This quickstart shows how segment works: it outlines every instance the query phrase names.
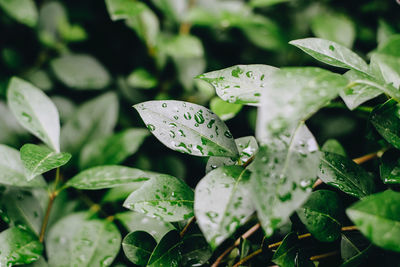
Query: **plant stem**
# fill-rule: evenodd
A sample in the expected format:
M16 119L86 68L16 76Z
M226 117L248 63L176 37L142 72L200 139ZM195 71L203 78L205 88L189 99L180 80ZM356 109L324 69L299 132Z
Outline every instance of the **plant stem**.
M233 266L233 267L237 267L259 254L262 253L262 248L260 248L249 255L242 259ZM314 256L311 257L310 260L317 260L337 254L336 250L335 252L330 252L325 254ZM341 228L341 232L358 230L356 226L346 226ZM282 244L282 241L280 241L275 243L268 245L268 249L272 249L278 247ZM298 238L299 240L302 239L306 238L311 237L311 233L304 233L306 234L299 235ZM214 265L211 266L214 267Z
M246 168L252 163L255 158L255 155L253 155L242 165L245 169Z
M189 221L180 233L180 237L182 238L186 233L191 225L196 221L196 217L194 217L189 220Z
M317 261L321 259L327 258L328 257L333 256L338 254L338 251L332 251L334 252L330 252L323 254L310 257L310 260L313 261Z
M51 209L52 207L57 194L53 192L49 195L49 201L47 206L46 211L42 224L40 232L39 240L42 244L43 243L47 226L50 216Z
M239 238L235 241L235 243L224 251L216 260L211 267L216 267L220 264L224 257L232 251L235 247L239 246L240 243L242 239L246 239L252 235L254 233L260 228L260 224L258 223L257 223L246 232Z

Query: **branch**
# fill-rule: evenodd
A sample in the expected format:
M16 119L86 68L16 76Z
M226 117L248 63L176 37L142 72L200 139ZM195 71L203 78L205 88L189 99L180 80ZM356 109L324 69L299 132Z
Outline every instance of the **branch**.
M189 220L189 221L180 233L180 237L182 238L186 233L191 225L196 221L196 217L194 217Z

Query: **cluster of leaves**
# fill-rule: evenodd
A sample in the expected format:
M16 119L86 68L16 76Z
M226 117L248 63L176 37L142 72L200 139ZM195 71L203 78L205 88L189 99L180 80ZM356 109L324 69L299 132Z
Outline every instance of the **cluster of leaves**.
M141 41L146 63L126 73L108 69L91 55L79 52L91 38L84 21L77 24L71 23L66 9L60 2L43 2L39 11L32 0L0 0L0 6L7 16L0 16L2 24L13 25L15 20L35 30L34 34L41 51L30 68L21 67L26 59L21 57L18 49L6 45L2 50L2 64L8 69L0 75L2 93L7 102L0 101L0 223L0 266L29 264L34 266L124 266L131 263L141 266L196 266L222 263L238 266L249 260L262 264L274 263L280 266L313 266L324 261L324 257L337 256L332 262L346 266L362 265L366 259L389 263L399 258L400 246L399 164L400 38L384 19L379 22L378 47L369 53L370 64L350 49L356 39L356 18L352 19L327 5L280 0L216 1L155 0L150 2L126 0L106 0L104 7L113 21L121 20ZM321 150L309 127L324 108L348 109L370 125L368 155L354 160L348 158L354 146L343 146L335 139L324 140ZM252 50L256 47L273 52L275 65L239 65L203 74L207 67L226 65L231 61L206 58L206 45L201 38L204 28L225 47L234 43L229 35L239 32ZM170 149L203 159L201 179L184 178L186 170L181 157L168 155L158 163L155 153L134 155L150 133ZM309 29L317 38L297 39L289 43L321 62L337 68L327 69L316 67L275 67L289 58L287 40L294 36L304 36ZM223 122L244 113L257 121L244 128L255 128L255 135L234 138L239 131ZM267 17L268 10L279 10L281 3L293 9L300 6L305 9L290 13L291 29L284 31L279 18ZM141 123L120 105L120 100L133 104L148 129L133 127ZM366 32L358 41L368 40L368 28L361 22L358 27ZM371 1L368 8L375 9L379 1ZM144 144L149 151L162 148ZM368 167L357 165L371 159ZM199 30L198 37L190 32L192 28ZM302 58L294 52L293 62ZM178 94L173 90L174 86L182 89ZM176 96L181 100L165 100ZM237 129L244 126L240 120ZM234 237L240 237L230 246ZM209 102L210 109L203 106Z

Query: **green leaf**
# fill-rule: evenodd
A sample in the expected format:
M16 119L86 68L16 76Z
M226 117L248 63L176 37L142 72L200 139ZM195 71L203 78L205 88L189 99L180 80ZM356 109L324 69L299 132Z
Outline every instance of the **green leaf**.
M382 162L380 166L380 174L382 181L386 184L400 184L400 153L396 150L391 150L389 151L384 153L384 154L381 159Z
M400 235L400 193L389 190L369 196L357 202L348 208L346 212L349 217L355 224L360 231L374 244L385 249L400 252L400 239L398 238Z
M210 109L219 117L223 120L225 121L235 117L240 111L242 109L242 105L240 104L233 104L222 100L218 97L214 97L210 102Z
M277 4L289 2L292 0L251 0L250 3L251 6L256 7L269 7Z
M137 231L129 233L122 242L122 247L127 258L134 264L143 266L146 265L153 251L157 244L155 240L151 235L146 232L142 231Z
M139 113L148 128L152 133L156 137L165 145L170 148L177 151L197 156L215 156L238 157L238 152L232 135L224 122L209 110L199 105L186 102L169 100L163 101L150 101L135 105L134 107Z
M241 165L246 162L257 152L258 148L258 144L256 140L253 136L245 136L247 137L236 138L235 141L237 148L239 152L239 157L237 161L233 159L225 157L210 157L207 162L206 169L206 173L207 173L221 166L228 166L238 164L236 165Z
M13 186L30 187L45 187L46 183L42 177L37 177L36 179L28 181L26 176L26 172L22 162L20 158L20 154L19 151L13 148L0 144L0 184L4 184Z
M382 77L384 81L388 84L390 84L396 88L400 88L400 55L399 57L395 57L390 55L376 53L372 55L371 61L371 65L378 77ZM400 44L399 47L400 49Z
M192 189L179 179L168 175L163 175L162 174L152 177L151 179L145 182L141 188L133 192L125 201L123 205L124 207L147 215L153 217L157 217L167 221L178 221L188 219L193 216L193 211L194 195Z
M130 16L126 21L127 26L135 31L139 38L143 40L148 48L150 53L155 53L150 51L152 51L156 45L160 30L160 24L159 20L157 16L150 8L145 5L141 6L139 1L131 1L130 0L131 4L138 5L139 3L139 8L144 9L134 17ZM127 11L130 9L124 9Z
M147 266L152 267L159 267L163 266L176 267L180 267L181 256L180 249L181 243L179 233L176 231L171 231L165 235L158 244L154 250L148 262Z
M358 198L362 198L371 194L374 192L375 188L373 177L360 166L348 158L335 153L324 152L321 156L320 170L319 171L318 177L327 184L335 187L348 194Z
M182 258L182 266L201 266L205 265L212 255L212 251L207 242L202 234L192 234L190 235L186 234L183 239L181 248Z
M324 242L332 242L339 238L341 233L342 205L340 198L335 192L327 190L319 190L312 193L308 199L297 212L301 220L305 225L308 231L318 240Z
M57 78L67 86L78 90L87 89L97 90L102 89L108 86L111 80L110 74L108 72L101 64L98 60L89 55L83 54L66 54L58 58L54 59L50 62L51 67Z
M124 226L127 229L131 232L140 231L144 231L152 235L157 242L160 242L163 236L170 231L176 229L171 223L163 221L157 218L154 218L143 215L144 214L128 211L130 212L125 212L116 214L116 219L120 221Z
M145 10L146 6L144 3L138 1L126 0L106 0L107 9L113 21L123 19L127 19L136 16Z
M39 259L42 253L43 249L43 245L38 241L36 236L29 232L21 229L17 227L13 227L6 230L0 233L0 266L11 266L31 263Z
M346 16L341 14L329 13L324 12L324 13L317 14L317 16L313 18L311 28L315 36L324 39L336 42L345 46L346 47L351 48L356 36L356 32L355 25L351 19Z
M400 126L400 105L394 100L389 100L383 104L376 106L372 112L370 117L370 121L375 128L378 132L385 140L398 149L400 149L400 138L398 130Z
M95 140L86 145L81 151L79 164L81 169L102 165L113 165L122 163L127 157L135 153L148 135L148 131L144 129L140 129L130 128L108 137Z
M271 136L279 134L287 129L291 130L297 125L299 121L305 120L336 97L341 90L347 85L347 79L340 75L319 68L311 67L290 67L283 68L271 74L265 84L265 90L262 95L261 100L261 106L258 113L256 136L262 142L271 138Z
M107 166L99 166L91 168L81 172L75 176L66 183L66 186L73 187L79 189L90 190L94 190L115 187L125 185L132 183L141 182L149 180L155 174L144 172L138 169L115 165L111 165Z
M311 133L302 122L291 134L283 135L271 140L268 144L261 147L260 148L253 163L253 172L251 178L251 195L261 224L267 236L271 235L273 231L285 223L291 214L302 205L309 195L313 184L317 177L319 158L318 146Z
M400 57L400 53L399 49L400 45L400 34L397 34L393 35L387 40L384 43L380 44L379 45L377 53L393 56L396 57Z
M112 133L117 121L119 105L116 94L110 92L95 98L85 103L79 107L71 118L66 122L61 131L61 146L64 151L68 151L74 156L89 142L94 140L94 139L106 137Z
M364 263L367 258L368 253L371 251L372 245L370 244L363 245L365 238L359 233L343 233L342 236L340 247L341 245L341 256L344 262L339 267L354 267L359 266Z
M396 33L395 29L385 21L379 18L378 23L377 36L377 40L378 46L385 43L390 37Z
M369 74L368 67L367 63L363 59L346 47L335 42L323 39L317 38L306 38L304 39L294 40L289 43L299 48L316 59L329 65L343 68L356 70L364 73Z
M50 266L101 266L110 266L118 252L120 248L121 238L118 228L112 223L105 220L90 220L86 219L88 213L73 213L57 222L49 231L46 240L46 248Z
M370 76L358 71L350 70L343 75L351 82L349 83L354 82L362 80L367 81L372 83L370 84L366 83L360 84L355 83L354 86L349 86L345 88L339 93L341 98L342 98L346 105L350 110L354 110L357 107L363 103L376 97L383 93L381 89L371 85L377 81Z
M269 76L277 70L277 68L267 65L237 65L226 69L210 72L198 76L196 77L211 84L215 89L217 94L221 99L230 103L243 104L250 104L254 105L259 103L261 94L266 91L265 84L269 79Z
M155 77L145 69L141 68L137 69L135 69L132 73L131 72L127 78L127 84L132 87L134 88L145 89L151 89L157 86L158 82L157 78Z
M296 258L298 251L299 248L298 243L298 238L296 234L297 233L292 232L285 236L285 237L282 242L282 243L275 252L271 261L279 265L280 266L291 267L295 267L296 265Z
M28 172L28 176L27 177L28 181L31 180L37 176L64 165L70 160L71 156L69 153L58 153L51 150L46 147L42 147L37 145L31 144L25 144L20 150L20 156L23 164Z
M32 27L36 26L38 18L38 13L36 5L34 1L32 0L11 0L13 1L5 0L0 0L0 7L11 17L21 23L26 25L30 27Z
M138 189L142 186L142 183L138 182L127 184L126 184L122 186L118 186L113 188L110 188L104 195L102 199L103 204L104 203L113 202L119 202L124 200L134 191Z
M7 95L8 105L16 118L21 125L57 152L60 152L60 143L59 145L60 132L59 115L56 107L50 99L42 91L31 84L17 77L13 77L9 83Z
M208 173L198 184L195 191L195 201L194 208L198 224L210 246L215 249L227 238L233 234L238 228L247 221L254 211L254 208L251 200L250 185L250 173L242 167L238 166L224 166Z
M1 194L0 209L1 210L0 215L5 222L12 226L20 227L21 228L26 227L28 228L39 237L40 230L43 220L43 211L37 198L29 191L21 190L14 188L7 188L5 192Z
M343 146L335 139L328 139L323 145L321 149L321 151L333 153L335 153L345 157L347 157L347 154Z

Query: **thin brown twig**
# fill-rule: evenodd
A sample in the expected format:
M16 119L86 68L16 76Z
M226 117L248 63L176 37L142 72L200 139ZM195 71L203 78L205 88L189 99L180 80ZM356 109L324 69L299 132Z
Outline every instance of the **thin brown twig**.
M51 209L52 207L57 194L53 192L49 196L49 201L46 210L44 218L42 224L39 237L39 241L42 243L43 243L47 226L50 216Z
M180 237L182 238L186 233L191 225L196 221L196 217L194 217L189 220L189 221L180 233Z
M233 267L237 267L246 262L249 260L262 252L262 248L260 248L244 258L237 262ZM317 260L334 255L332 251L328 253L310 257L310 260ZM346 226L341 228L341 232L358 230L356 226L352 225L354 226ZM268 245L268 249L273 249L280 246L283 242L281 241ZM300 236L299 234L298 239L302 239L306 238L311 237L311 233L306 233L301 235ZM337 253L335 250L335 254Z
M336 255L340 252L336 251L332 251L334 252L330 252L314 256L310 257L310 260L313 261L318 261L318 260L326 258L332 256Z
M254 233L260 228L260 224L258 223L257 223L247 231L240 237L237 239L236 240L233 245L226 249L216 260L211 266L212 267L216 267L220 264L224 257L228 254L236 247L240 245L241 240L246 239L252 235Z

